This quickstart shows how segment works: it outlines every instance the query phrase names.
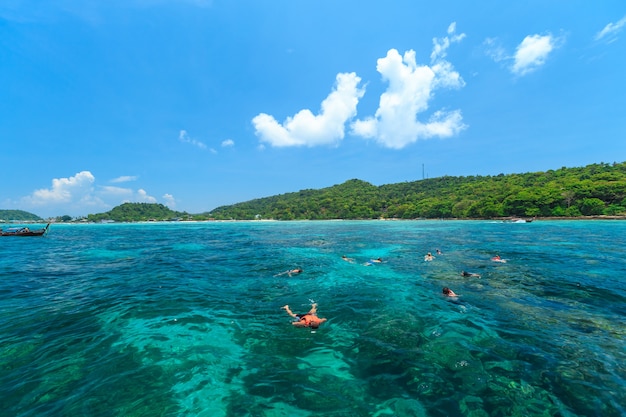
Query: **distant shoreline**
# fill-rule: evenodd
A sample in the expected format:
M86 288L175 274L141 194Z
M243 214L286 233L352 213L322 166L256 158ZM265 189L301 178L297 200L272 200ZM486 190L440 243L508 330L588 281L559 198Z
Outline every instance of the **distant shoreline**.
M592 216L568 217L538 217L533 219L533 221L550 220L626 220L626 215L596 215Z
M546 217L522 218L513 218L509 217L503 218L422 218L410 219L390 218L368 219L310 219L288 220L263 219L251 220L220 219L200 220L190 220L172 221L168 220L156 221L107 222L49 222L52 224L67 224L71 225L82 224L157 224L170 223L174 224L197 223L256 222L312 222L335 221L488 221L508 223L514 223L518 220L526 220L527 224L537 221L569 221L574 220L578 221L601 220L626 220L626 215L596 215L594 216L564 217ZM48 223L47 219L42 221L0 221L0 225L19 224L33 224Z
M288 220L264 219L245 220L227 219L185 220L176 221L166 220L137 221L123 222L112 221L110 222L58 222L47 220L30 220L14 221L0 220L0 227L15 224L40 224L44 223L59 224L97 224L154 223L158 224L167 223L208 223L231 222L300 222L307 221L311 222L322 221L434 221L495 221L499 222L512 223L518 220L524 220L528 223L539 221L568 221L575 220L579 221L592 220L626 220L626 215L596 215L592 216L565 217L559 216L524 218L501 217L491 218L420 218L412 219L390 218L368 219L310 219Z

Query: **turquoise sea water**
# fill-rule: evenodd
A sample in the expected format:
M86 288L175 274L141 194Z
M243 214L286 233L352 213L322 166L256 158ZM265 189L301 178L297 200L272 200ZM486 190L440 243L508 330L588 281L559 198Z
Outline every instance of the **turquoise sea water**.
M53 225L45 238L0 238L0 414L10 416L546 416L626 416L626 221L537 221L527 224L457 221L339 221L335 222L260 222L84 225ZM290 325L291 319L280 307L288 303L295 312L307 312L314 300L320 316L330 319L315 332ZM441 296L444 285L461 295L456 299ZM305 269L301 275L278 274L295 266ZM442 250L433 262L424 262L425 253ZM479 273L481 278L462 278L461 270ZM367 259L382 257L385 263L365 266ZM498 253L507 263L490 261ZM355 259L354 263L342 261L341 254Z

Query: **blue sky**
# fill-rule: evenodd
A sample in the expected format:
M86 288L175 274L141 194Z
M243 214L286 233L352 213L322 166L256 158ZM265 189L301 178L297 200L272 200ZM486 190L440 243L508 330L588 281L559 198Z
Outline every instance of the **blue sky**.
M44 217L62 215L79 216L107 211L123 202L153 202L191 213L206 212L223 205L304 189L328 187L355 178L379 185L444 176L492 175L541 171L626 160L626 3L622 0L596 2L567 0L511 2L458 0L443 2L404 0L382 2L306 0L241 1L225 0L61 0L46 2L31 0L3 0L0 6L0 209L22 209Z

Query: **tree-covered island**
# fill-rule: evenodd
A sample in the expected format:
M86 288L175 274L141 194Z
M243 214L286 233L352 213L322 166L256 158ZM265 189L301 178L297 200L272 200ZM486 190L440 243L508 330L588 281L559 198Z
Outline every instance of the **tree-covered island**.
M593 164L580 168L564 168L542 172L489 176L443 177L378 186L356 179L322 189L309 189L257 199L217 208L209 212L198 214L175 211L162 204L144 203L125 203L105 213L91 214L81 219L73 219L69 216L56 217L57 222L81 221L98 222L110 221L119 222L191 220L314 220L337 219L488 219L513 217L536 218L581 218L592 216L626 217L626 162ZM42 221L38 216L19 210L0 210L0 221Z
M609 163L592 164L581 168L564 168L542 172L491 176L443 177L378 186L356 179L334 186L317 190L311 189L263 198L218 208L193 218L232 219L236 220L269 219L281 220L364 219L386 218L391 219L443 218L476 219L511 217L553 217L610 216L626 215L626 163Z
M102 222L106 221L123 222L158 221L187 220L191 218L188 213L175 211L162 204L150 203L125 203L119 206L117 206L108 212L96 214L91 214L87 216L87 221L94 222Z

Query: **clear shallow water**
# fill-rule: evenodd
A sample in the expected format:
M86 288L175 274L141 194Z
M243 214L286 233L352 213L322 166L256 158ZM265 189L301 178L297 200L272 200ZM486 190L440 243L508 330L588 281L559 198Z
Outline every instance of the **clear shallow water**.
M0 410L11 416L450 416L626 416L626 221L538 221L528 224L446 221L370 222L262 222L92 225L54 225L46 238L0 238ZM295 312L307 312L311 299L319 304L319 315L330 319L317 332L293 327L281 306L289 304ZM299 265L305 270L300 276L275 275ZM456 300L440 296L444 285L462 296ZM444 251L433 262L423 262L425 252ZM481 279L460 277L461 269L481 273ZM363 266L369 258L383 257L384 264ZM489 261L496 252L509 261L503 264ZM355 264L341 260L343 254L356 259Z

